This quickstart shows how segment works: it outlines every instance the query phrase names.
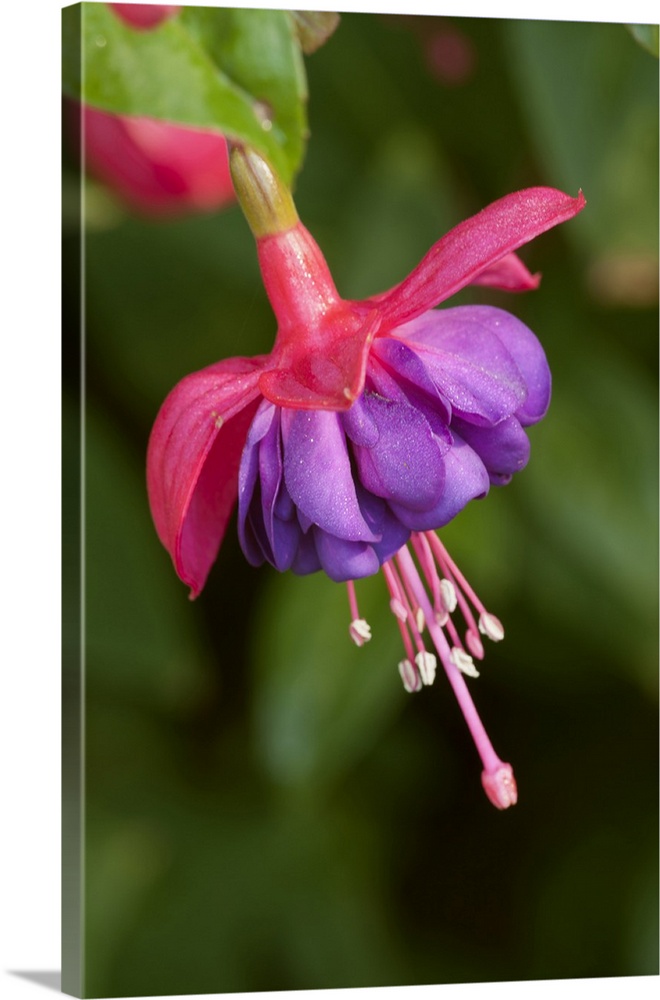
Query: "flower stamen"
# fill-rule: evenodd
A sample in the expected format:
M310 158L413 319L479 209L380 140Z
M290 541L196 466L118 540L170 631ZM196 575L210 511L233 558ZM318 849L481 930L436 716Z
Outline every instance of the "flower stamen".
M405 659L399 662L398 667L399 671L405 690L410 693L418 691L422 686L422 681L418 672L409 659Z
M480 660L483 659L485 654L483 644L477 631L473 628L469 627L465 635L465 644L473 657Z
M396 574L390 562L383 563L382 569L390 595L390 609L395 616L402 622L406 622L408 617L408 613L402 598L403 597Z
M411 546L419 564L419 569L406 545L381 566L390 597L390 608L397 622L405 651L405 657L397 667L405 690L411 694L434 682L437 666L437 657L426 649L420 634L424 627L428 630L483 764L482 783L488 799L499 809L505 809L517 802L517 789L511 766L500 759L494 750L467 687L465 677L479 678L473 657L481 660L485 654L479 633L497 642L503 638L504 630L500 620L486 610L435 534L428 532L411 534ZM362 638L361 620L358 611L354 583L350 581L348 589L353 620L350 627L351 636ZM464 647L451 616L458 607L467 625ZM474 607L479 616L476 622L470 604Z
M456 589L452 581L446 577L440 580L440 595L442 608L446 614L452 614L456 608L457 604L457 598Z
M431 653L425 650L421 650L415 658L415 662L422 680L423 684L431 686L435 678L437 663L436 657Z
M436 667L436 657L426 650L421 634L425 624L425 618L422 610L415 600L413 592L406 584L404 575L403 581L392 559L382 565L383 571L391 597L390 606L397 620L408 659L402 662L410 664L410 671L414 660L422 684L431 685L435 677ZM419 690L421 684L414 687L409 687L400 664L400 671L406 690L412 691ZM413 654L413 643L418 652ZM414 605L414 612L411 606L411 598Z
M504 637L504 629L502 624L496 616L484 611L480 615L478 625L479 631L495 642L501 641Z
M437 572L433 555L429 543L424 534L418 534L414 533L411 537L412 544L425 577L431 589L432 594L434 611L437 615L440 609L443 605L442 584Z
M382 569L390 595L390 608L396 619L406 654L406 660L399 662L399 669L405 689L410 692L418 691L423 685L413 664L415 654L407 623L408 619L408 611L404 603L405 598L401 590L396 572L393 566L389 562L382 565ZM417 678L413 682L412 678Z
M410 586L405 574L400 574L398 579L401 592L404 599L403 602L406 607L411 620L411 629L414 621L413 633L421 640L421 635L426 625L425 615L418 602ZM398 555L394 557L398 560Z
M354 643L359 647L371 640L371 629L368 623L365 619L354 619L349 626L349 633Z
M480 676L474 664L472 657L458 646L453 646L450 655L451 662L464 674L471 677L476 678Z
M454 587L458 602L468 627L466 635L466 642L472 653L479 659L483 658L483 648L476 631L486 636L494 642L501 641L504 637L504 629L502 624L496 616L488 612L436 534L432 532L427 532L430 544L438 563ZM477 623L469 607L468 600L479 615ZM481 648L481 654L477 652Z
M349 634L354 643L359 647L363 645L371 639L371 629L367 621L360 617L355 589L355 585L353 581L347 581L347 587L351 617L351 621L349 627Z

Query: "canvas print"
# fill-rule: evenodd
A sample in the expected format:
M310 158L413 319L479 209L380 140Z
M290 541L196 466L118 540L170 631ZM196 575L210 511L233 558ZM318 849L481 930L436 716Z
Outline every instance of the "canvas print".
M63 878L63 990L80 998L657 975L657 550L658 26L178 5L79 3L63 10L64 843Z

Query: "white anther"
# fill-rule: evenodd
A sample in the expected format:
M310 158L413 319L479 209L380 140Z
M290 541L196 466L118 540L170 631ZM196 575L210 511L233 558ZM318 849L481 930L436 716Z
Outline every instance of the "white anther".
M463 650L457 647L453 647L451 651L449 659L463 674L475 678L480 676L474 664L472 657Z
M447 611L443 608L439 610L434 608L435 620L439 627L443 628L447 623L449 619L449 615Z
M417 653L415 658L415 662L419 671L422 681L426 685L431 685L435 678L437 662L435 655L424 650Z
M355 644L359 647L371 639L371 628L365 619L355 619L350 623L349 632L351 638Z
M403 622L407 621L407 610L400 600L393 598L390 601L390 609L397 618Z
M449 579L444 578L440 580L440 596L442 604L448 614L452 614L457 606L457 595L454 585Z
M399 672L405 689L408 693L413 693L419 690L422 686L421 678L415 668L408 659L404 659L398 665Z
M421 634L424 630L426 623L424 614L421 607L417 607L415 614L416 626L419 633Z
M487 612L483 612L479 617L478 626L480 632L495 642L501 641L504 637L504 629L502 624L497 617Z

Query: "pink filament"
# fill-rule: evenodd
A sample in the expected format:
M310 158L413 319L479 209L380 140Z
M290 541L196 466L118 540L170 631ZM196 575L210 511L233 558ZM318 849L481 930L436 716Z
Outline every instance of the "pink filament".
M357 600L354 581L347 581L347 587L351 618L352 621L358 620L360 617L358 609Z

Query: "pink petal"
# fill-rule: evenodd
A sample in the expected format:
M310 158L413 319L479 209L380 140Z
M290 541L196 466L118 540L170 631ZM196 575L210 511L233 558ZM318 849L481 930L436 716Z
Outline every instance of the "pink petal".
M216 557L237 496L240 457L249 426L258 404L258 378L267 358L231 358L188 376L173 389L162 406L152 430L147 453L147 484L152 515L159 537L172 558L178 575L191 589L191 599L199 594Z
M385 324L391 329L419 315L451 296L486 272L508 255L538 235L577 214L586 204L581 191L575 199L553 188L529 188L504 197L458 225L436 243L406 279L392 289L359 304L364 310L378 308Z

